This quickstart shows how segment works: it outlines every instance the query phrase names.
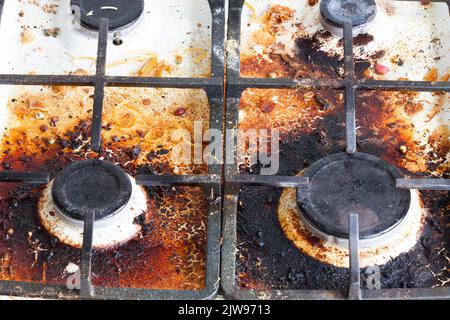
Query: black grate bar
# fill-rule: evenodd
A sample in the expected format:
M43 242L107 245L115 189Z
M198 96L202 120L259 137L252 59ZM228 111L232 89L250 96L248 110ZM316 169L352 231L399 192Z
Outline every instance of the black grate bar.
M221 180L220 175L137 175L136 178L136 182L138 185L151 186L165 186L198 185L204 185L215 184L220 183Z
M83 241L81 255L81 266L80 289L80 293L81 297L86 298L93 297L94 291L91 278L92 257L93 237L94 222L95 218L95 213L92 213L85 216L84 222Z
M381 80L361 80L356 82L355 86L356 90L377 90L394 91L407 91L414 92L418 91L423 92L450 92L450 82L440 82L418 81L403 81Z
M146 77L124 76L105 76L105 87L136 87L159 88L202 88L206 90L211 87L223 86L223 80L219 78L197 78L163 77ZM95 86L97 78L96 76L55 75L32 75L0 74L0 85L56 85L79 86Z
M109 24L109 20L102 17L100 24L98 40L97 62L96 69L96 79L94 97L93 117L92 128L92 149L97 152L100 152L101 146L102 119L104 98L105 82L106 59L107 47Z
M361 300L362 296L361 294L360 277L359 252L359 225L358 214L352 213L348 216L349 230L349 262L350 270L349 268L350 276L350 283L348 295L349 299L354 300Z
M349 20L344 23L343 33L344 41L344 73L345 79L354 81L355 75L354 66L353 47L353 38L352 31L353 33L352 24Z
M232 137L233 141L234 148L228 152L226 154L224 171L225 175L234 175L238 173L238 169L237 165L238 161L238 150L237 146L238 132L237 132L239 120L239 105L240 103L239 92L233 92L237 97L233 98L227 97L226 110L226 121L225 125L226 129L226 137ZM226 94L232 94L228 90Z
M225 9L224 0L215 1L211 0L208 0L211 12L212 20L212 26L211 35L212 41L211 64L211 74L212 78L219 78L223 81L224 73L224 64L225 54L224 49L225 33L225 29L223 28L223 24L225 20Z
M242 89L243 90L248 88L271 89L294 88L292 89L301 88L305 89L320 88L324 88L333 89L337 90L345 88L346 80L322 79L314 79L304 78L300 79L284 78L239 78L237 79L230 79L228 84Z
M356 111L355 104L356 106L355 92L350 84L345 90L346 115L346 145L347 145L346 149L347 153L355 153L357 147L356 136Z
M226 183L233 185L261 186L270 186L286 188L297 187L304 187L309 185L309 178L305 177L281 176L275 176L241 175L231 175L225 177Z
M248 88L273 89L292 88L311 89L315 88L320 89L327 89L340 90L344 89L349 82L345 80L321 79L310 79L304 78L300 79L280 78L271 79L267 78L244 78L232 79L227 84L240 88L242 91ZM357 91L379 90L392 91L429 92L450 92L450 82L409 81L374 80L354 80L354 89Z
M222 80L217 78L209 78L147 77L110 76L105 76L105 87L146 87L150 88L154 87L175 88L202 88L206 90L210 87L218 86L222 86ZM232 79L228 80L230 85L239 87L243 90L247 88L271 88L275 89L280 88L301 88L305 89L318 88L325 88L337 90L341 90L345 88L346 80L318 79L297 79L281 78L275 79L267 78L246 78ZM431 92L450 92L450 82L408 81L374 80L355 80L355 90L359 91L378 90L392 91ZM32 75L0 74L0 85L50 85L85 86L95 86L96 80L96 76L54 75Z
M346 119L346 142L347 146L346 149L348 153L356 153L356 104L354 84L355 75L354 68L353 46L352 23L347 20L344 24L344 58L345 78L347 81L345 88L345 97Z
M73 75L69 76L65 75L30 75L2 74L0 77L0 84L3 85L57 85L80 86L94 86L96 80L95 76L77 76Z
M5 172L0 172L0 182L21 182L30 183L45 184L49 182L51 178L51 174L41 173L31 173L23 172L3 171Z
M168 77L140 77L118 76L105 76L105 86L112 87L133 87L176 88L202 88L206 90L211 87L223 86L223 80L218 78L190 78Z
M233 79L239 78L240 72L240 47L241 41L240 37L241 29L241 18L242 8L244 4L245 0L235 0L233 1L229 1L228 26L227 35L228 38L226 52L227 50L227 81Z
M406 189L429 190L435 190L450 191L450 179L396 179L396 187L399 188Z

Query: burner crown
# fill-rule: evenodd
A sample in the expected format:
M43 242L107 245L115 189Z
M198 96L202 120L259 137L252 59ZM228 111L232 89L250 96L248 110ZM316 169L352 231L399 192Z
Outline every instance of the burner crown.
M366 32L367 26L374 20L377 10L375 0L321 0L320 7L321 22L327 30L336 35L342 36L343 32L343 28L345 21L351 21L354 29L353 32L354 36L358 34Z
M377 157L363 153L350 154L340 153L323 159L315 163L305 171L304 175L310 179L310 186L304 189L300 187L297 192L297 201L303 216L313 227L322 233L344 239L349 239L348 220L348 214L353 213L359 214L360 230L360 239L366 239L375 238L393 229L404 219L408 212L411 200L411 191L396 188L396 179L402 177L397 169Z
M107 161L95 160L88 160L75 163L67 167L58 174L53 183L52 190L52 196L55 204L62 214L70 218L77 220L83 220L86 215L90 213L95 213L95 219L100 220L111 216L123 209L130 199L132 191L132 186L129 177L122 169Z
M71 8L76 7L80 9L74 11L75 14L80 21L81 26L89 30L98 31L100 27L100 20L103 18L109 18L109 31L116 31L127 28L136 22L144 12L144 0L131 0L133 1L125 0L71 0Z

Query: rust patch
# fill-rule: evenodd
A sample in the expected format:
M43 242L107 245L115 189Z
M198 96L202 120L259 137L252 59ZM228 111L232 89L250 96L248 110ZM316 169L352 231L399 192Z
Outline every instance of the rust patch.
M429 138L429 143L432 147L437 157L443 160L449 155L450 151L450 128L446 125L441 125L435 129Z

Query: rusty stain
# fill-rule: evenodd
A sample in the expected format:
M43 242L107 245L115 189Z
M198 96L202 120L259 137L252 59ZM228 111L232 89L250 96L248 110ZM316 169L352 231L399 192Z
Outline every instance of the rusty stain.
M170 138L172 131L181 128L192 130L194 120L203 120L207 123L209 109L206 96L195 90L191 92L137 89L108 89L106 93L103 132L103 147L100 154L91 153L89 146L90 140L92 105L92 89L63 87L56 91L49 87L44 87L36 94L26 90L12 98L9 107L12 118L1 142L0 170L8 170L57 173L65 166L75 161L102 157L121 166L132 176L139 173L156 174L206 173L206 165L176 167L170 156L172 146ZM205 271L207 204L201 189L194 187L175 187L171 188L148 188L149 208L145 214L137 218L135 222L141 225L142 231L137 237L118 247L94 251L92 269L94 286L190 290L202 289L205 285ZM69 275L64 271L69 263L80 265L80 250L67 245L47 233L38 220L37 203L43 188L17 183L2 183L0 193L0 279L60 285L65 285ZM186 116L182 118L172 116L172 109L178 108L181 103L186 110ZM140 96L159 104L157 108L146 108ZM39 127L45 123L49 129L42 133ZM15 229L12 236L6 231L11 228ZM43 117L36 117L35 112L41 112ZM147 122L147 126L140 126L140 122ZM140 152L136 153L137 144ZM56 114L59 118L54 122Z

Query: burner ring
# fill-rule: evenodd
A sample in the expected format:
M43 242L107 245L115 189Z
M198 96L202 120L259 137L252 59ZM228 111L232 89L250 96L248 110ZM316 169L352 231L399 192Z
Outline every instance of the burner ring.
M366 32L367 27L375 18L377 11L375 0L322 0L320 4L320 19L326 30L327 30L336 35L341 36L343 35L343 30L344 22L350 20L353 26L353 36Z
M328 22L339 27L343 27L345 21L350 20L354 28L369 23L374 19L376 12L376 4L374 0L322 0L320 6L320 11L323 18Z
M67 167L58 174L54 181L52 188L52 197L55 205L59 211L70 219L79 220L83 220L87 214L94 212L96 221L109 217L121 211L126 205L130 199L132 192L132 187L129 176L120 168L109 162L100 160L89 160L76 163Z
M145 4L143 0L123 1L125 0L71 0L71 8L76 7L79 9L74 11L75 14L84 28L91 30L98 31L100 27L100 22L102 18L109 18L109 31L116 31L124 29L133 24L140 18L143 13Z
M396 179L402 177L397 169L381 159L371 155L363 153L350 154L340 153L320 160L304 171L304 176L310 178L310 185L305 188L297 188L297 201L302 217L319 232L329 236L345 239L349 239L348 218L349 213L358 213L360 222L360 239L371 239L379 237L393 229L401 223L409 211L411 200L411 191L396 188Z

